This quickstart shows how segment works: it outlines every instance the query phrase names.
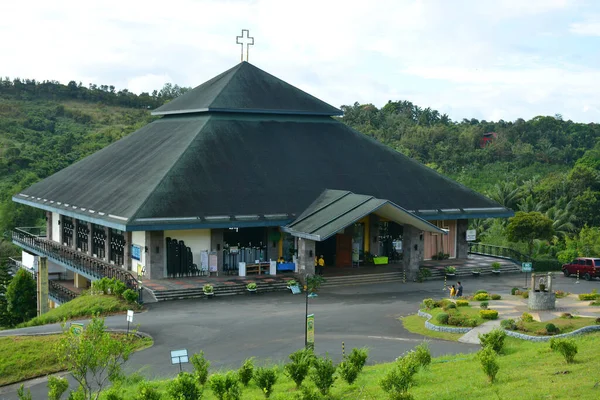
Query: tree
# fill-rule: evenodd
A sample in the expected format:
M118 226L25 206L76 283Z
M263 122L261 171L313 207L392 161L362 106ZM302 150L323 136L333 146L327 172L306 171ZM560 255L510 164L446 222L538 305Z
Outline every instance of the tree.
M6 298L6 294L7 288L12 278L9 272L9 268L7 264L0 264L0 327L9 327L13 325L11 315L8 311L8 303Z
M517 212L514 217L510 217L507 229L507 238L513 242L523 242L528 245L529 255L531 257L533 253L534 239L551 240L554 234L553 221L539 212Z
M23 269L19 269L7 288L6 295L7 305L7 309L10 316L15 323L25 322L36 316L37 310L37 302L36 285L35 281L30 273Z
M60 360L68 369L79 384L79 390L86 400L97 400L101 392L109 382L113 382L121 377L121 367L128 359L133 349L132 343L128 341L122 341L112 337L105 329L104 319L95 316L81 333L77 334L63 325L64 333L57 347L57 353Z

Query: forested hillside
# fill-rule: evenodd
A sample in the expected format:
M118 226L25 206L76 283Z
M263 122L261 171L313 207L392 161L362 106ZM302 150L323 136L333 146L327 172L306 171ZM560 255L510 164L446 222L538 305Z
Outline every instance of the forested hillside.
M515 210L539 211L553 221L555 238L550 241L536 241L535 256L553 258L561 252L564 258L575 254L600 256L600 125L563 121L560 115L508 122L504 121L492 122L475 120L451 121L449 117L429 108L423 109L407 101L390 102L380 109L370 104L343 106L344 115L342 121L360 131ZM31 226L41 223L42 214L28 207L19 206L10 200L11 196L35 182L96 151L151 121L150 110L188 90L167 84L162 90L136 95L125 90L117 91L111 86L82 85L74 82L64 85L58 83L0 79L0 231L6 234L15 226ZM506 240L506 221L472 221L484 242L521 248L525 245Z

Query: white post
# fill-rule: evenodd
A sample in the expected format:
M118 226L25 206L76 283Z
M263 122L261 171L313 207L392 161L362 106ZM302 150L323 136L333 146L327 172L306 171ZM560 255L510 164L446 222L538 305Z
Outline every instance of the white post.
M270 261L270 265L269 274L275 276L276 274L276 270L277 262L275 261Z
M239 269L239 276L244 277L246 276L246 263L244 262L240 262L238 263Z

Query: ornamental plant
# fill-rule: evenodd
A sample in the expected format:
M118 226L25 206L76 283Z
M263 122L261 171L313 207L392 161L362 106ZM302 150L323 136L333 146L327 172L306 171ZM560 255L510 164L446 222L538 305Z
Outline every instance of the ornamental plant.
M497 294L492 294L491 296L491 300L501 300L501 295Z
M456 272L456 267L452 266L449 266L445 267L445 273L448 274L455 274Z
M473 296L473 300L478 301L485 301L490 300L490 297L488 293L478 293Z
M327 395L336 378L334 375L337 369L332 360L327 357L316 357L313 361L313 368L310 373L311 378L317 388L322 395Z
M498 311L494 310L480 310L480 317L484 319L493 320L497 319L498 317Z
M554 351L556 351L562 354L568 364L572 363L576 354L577 354L578 350L576 343L573 339L564 339L552 338L550 341L550 348Z
M238 371L239 380L243 385L243 386L247 387L253 376L254 370L254 360L251 356L251 358L245 360L245 361L242 365Z
M457 300L456 302L456 306L459 307L465 307L469 306L469 302L466 300Z
M206 294L210 294L214 293L214 289L213 285L206 283L203 287L203 292Z
M249 290L256 290L257 288L257 284L253 282L246 284L246 288Z
M504 341L507 335L502 329L497 328L485 334L480 334L478 335L480 342L483 347L490 346L496 353L500 353L504 345Z
M296 280L291 279L286 282L288 288L289 287L297 286L298 284Z
M263 392L265 398L269 398L272 393L275 384L277 380L277 366L272 368L257 368L254 374L254 379L257 385Z
M485 346L477 353L477 357L481 364L482 368L484 372L487 376L490 382L493 383L497 374L499 367L496 353L491 346Z
M502 265L498 262L493 262L492 261L491 266L494 271L496 271L500 270L501 266Z
M312 361L314 355L312 351L308 349L301 349L289 355L291 362L284 366L284 372L289 378L293 380L296 385L297 390L299 388L309 372Z
M230 371L225 374L215 374L211 376L210 381L210 386L212 390L216 397L220 400L239 400L241 397L241 389L239 385L239 380L238 375L231 371Z
M194 374L199 384L200 385L204 385L208 378L210 363L205 357L203 350L198 353L193 355L190 359L194 369Z

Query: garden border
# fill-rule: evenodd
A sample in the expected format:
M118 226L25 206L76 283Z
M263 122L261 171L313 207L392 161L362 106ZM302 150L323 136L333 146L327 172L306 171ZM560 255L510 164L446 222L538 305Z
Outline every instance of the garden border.
M430 330L439 332L454 333L466 333L472 330L474 328L464 327L449 327L434 325L428 321L433 317L429 314L418 309L418 315L421 317L428 318L425 322L425 327Z
M578 329L574 331L562 334L555 335L549 336L533 336L524 334L517 332L504 329L507 335L513 337L524 340L535 342L543 342L551 340L553 338L563 338L580 335L586 333L600 330L600 325L590 325Z

